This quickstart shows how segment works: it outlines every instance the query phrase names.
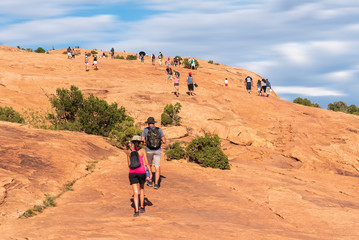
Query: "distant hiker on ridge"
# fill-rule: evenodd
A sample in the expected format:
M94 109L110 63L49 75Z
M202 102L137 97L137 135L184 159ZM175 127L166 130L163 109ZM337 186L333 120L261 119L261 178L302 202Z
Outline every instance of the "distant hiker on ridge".
M249 94L251 93L251 90L252 78L248 75L245 80L246 84L246 88Z
M151 56L152 61L152 65L155 65L155 57L156 59L155 54L152 54L152 58Z
M262 94L260 95L265 96L266 92L266 80L263 78L261 82L262 90Z
M226 77L224 82L225 86L226 88L228 85L228 79Z
M257 83L258 96L262 95L261 94L262 87L261 84L261 80L258 80Z
M70 45L67 49L68 60L69 59L72 57Z
M187 77L188 87L188 92L189 90L188 95L189 95L193 96L194 92L193 94L194 88L194 84L193 77L191 72L189 72L189 76Z
M180 73L176 71L175 71L174 86L175 90L175 94L178 98L179 96L179 89Z
M146 150L142 149L140 145L143 141L139 135L134 135L131 141L133 145L128 153L127 159L129 170L129 176L130 184L133 190L133 196L135 208L134 217L138 217L140 213L145 213L144 202L144 186L146 179L146 170L145 166L150 170L150 166L147 159ZM149 179L152 179L152 172L149 172L150 176ZM138 195L140 195L140 205L139 200Z
M114 48L111 48L111 58L114 59Z
M168 83L168 79L171 79L172 83L173 81L172 73L173 75L172 69L168 66L167 65L166 72L167 72L166 79L166 83Z
M267 96L268 98L271 91L272 91L271 86L271 85L268 79L266 79L266 90Z
M98 56L94 55L93 60L93 64L94 70L98 70L97 63L97 57Z
M86 71L89 71L89 63L88 58L89 57L85 56L85 67Z
M160 51L158 57L159 61L159 65L163 65L162 64L163 55Z
M160 172L161 150L161 143L165 144L166 140L163 131L159 128L155 126L156 121L153 117L149 117L145 123L149 126L145 128L142 133L141 138L146 144L146 149L147 157L149 164L151 168L149 169L152 173L152 165L156 166L155 167L155 182L154 189L159 189ZM148 181L147 184L148 186L152 187L152 182Z

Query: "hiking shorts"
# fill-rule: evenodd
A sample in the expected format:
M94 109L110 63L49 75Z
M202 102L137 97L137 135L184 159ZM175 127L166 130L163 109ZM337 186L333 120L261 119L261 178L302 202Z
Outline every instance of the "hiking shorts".
M173 79L172 75L168 74L167 73L166 79L170 79L173 80Z
M188 89L189 91L193 91L194 89L194 85L192 84L188 84Z
M144 173L129 173L129 175L130 185L140 183L140 184L144 184L146 180L146 174Z
M251 90L251 82L247 82L246 88L247 90Z
M146 151L147 155L147 158L150 166L154 165L156 167L160 167L161 155L161 149L155 150L151 150L147 149Z

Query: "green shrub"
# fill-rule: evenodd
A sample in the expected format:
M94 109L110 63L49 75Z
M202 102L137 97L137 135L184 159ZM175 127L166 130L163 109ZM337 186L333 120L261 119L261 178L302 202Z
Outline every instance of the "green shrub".
M170 104L166 105L163 112L161 116L161 123L164 127L165 126L173 124L177 126L181 124L180 123L181 117L178 115L181 109L181 104L177 102L175 105Z
M109 136L113 144L119 147L125 147L128 149L130 146L130 141L134 135L141 135L142 131L141 129L134 125L134 120L129 118L129 119L120 123L117 123L110 133Z
M52 129L76 131L82 131L86 133L110 137L112 141L122 146L128 146L128 141L136 134L141 133L139 129L134 126L134 119L131 117L125 114L125 107L118 107L117 103L108 104L107 101L98 98L91 94L88 98L84 98L80 90L75 86L71 86L71 90L63 89L57 89L56 97L49 99L54 109L54 113L48 114L47 118L52 125Z
M36 111L36 112L31 109L24 111L23 116L24 114L25 121L26 123L35 128L38 128L47 129L48 125L46 120L46 115L42 114L38 111Z
M61 54L67 54L67 51L65 51Z
M17 123L25 123L25 121L23 117L11 107L1 107L0 105L0 119L1 121L5 121Z
M220 139L217 135L211 135L206 133L204 137L199 137L191 141L188 145L186 149L186 154L189 160L190 161L195 162L199 164L204 167L208 167L224 169L230 169L230 165L228 161L228 157L224 154L221 148L221 144Z
M46 52L42 47L38 47L35 51L37 53L45 53Z
M26 48L26 51L31 52L32 52L34 51L30 48Z
M303 99L299 97L295 99L294 98L293 103L301 104L301 105L313 107L320 108L320 105L317 103L313 103L309 100L306 98Z
M126 60L137 60L137 56L135 55L127 55Z
M353 104L352 103L349 107L345 102L341 101L337 101L339 102L330 103L328 104L328 108L326 109L338 112L344 112L350 114L359 115L359 107L358 107Z
M188 58L184 58L183 60L183 64L185 68L191 69L191 64L192 63L188 62ZM196 70L199 66L199 64L197 60L195 58L195 68Z
M181 61L184 59L180 56L175 56L175 58L179 59Z
M209 60L208 62L209 64L213 64L214 63L213 60Z
M170 161L174 159L178 160L184 158L186 153L184 147L181 146L179 142L176 142L172 144L169 144L169 149L166 153L167 160Z
M21 47L19 46L16 47L19 49L21 49Z
M214 65L221 65L218 63L214 63Z
M85 53L85 56L90 57L91 55L91 53Z
M121 56L117 55L113 58L116 59L125 59L124 56Z
M91 54L93 55L97 55L99 53L95 50L91 50Z

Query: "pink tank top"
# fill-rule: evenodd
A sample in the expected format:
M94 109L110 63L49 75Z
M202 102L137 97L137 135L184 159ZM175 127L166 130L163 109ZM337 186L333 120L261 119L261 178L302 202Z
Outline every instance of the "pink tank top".
M143 156L141 155L139 155L139 159L141 164L141 166L135 169L129 169L129 173L142 173L140 174L144 173L144 174L146 173L145 166L143 160ZM133 150L134 150L134 148L130 148Z

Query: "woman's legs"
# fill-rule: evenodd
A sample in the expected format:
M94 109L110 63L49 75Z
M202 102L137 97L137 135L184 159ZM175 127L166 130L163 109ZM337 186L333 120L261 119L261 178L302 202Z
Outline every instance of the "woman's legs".
M144 184L140 184L140 207L143 208L144 208Z
M135 208L135 212L139 212L139 201L138 197L139 191L139 185L138 183L136 184L132 184L133 192L133 196Z

